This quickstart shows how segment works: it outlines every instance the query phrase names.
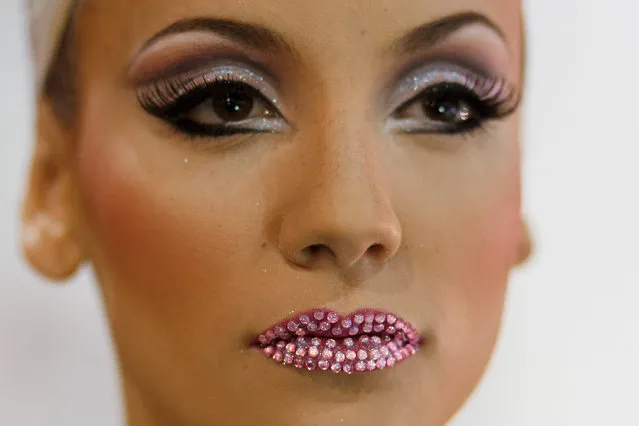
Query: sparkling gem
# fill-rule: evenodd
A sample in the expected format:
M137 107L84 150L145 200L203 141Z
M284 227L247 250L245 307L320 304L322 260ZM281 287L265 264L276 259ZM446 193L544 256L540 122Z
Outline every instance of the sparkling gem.
M296 348L296 345L293 343L288 343L286 346L286 351L290 353L291 353L295 352Z
M314 337L316 338L312 338L311 343L316 346L320 346L321 344L322 343L320 338Z
M368 360L366 366L367 370L371 371L375 370L376 366L376 362L373 360Z
M337 352L335 355L335 360L340 363L344 361L346 357L344 353L342 352Z
M306 331L301 328L300 328L294 333L298 336L302 336L306 335Z
M392 342L388 343L388 349L392 352L394 352L398 350L396 343Z
M277 349L282 350L286 347L286 343L283 341L278 341L276 345Z
M387 364L385 359L382 358L377 361L376 364L377 369L383 369L385 368Z
M339 373L341 371L342 367L340 363L333 363L331 367L331 371L335 373Z
M414 355L416 353L416 349L410 344L406 345L406 348L411 355Z
M352 338L346 338L345 340L344 338L344 343L345 347L349 348L353 346L354 344L354 342Z
M336 347L337 343L334 339L328 339L326 342L326 347L331 348L331 349Z
M359 342L363 344L368 344L370 341L370 337L366 335L363 335L358 338Z
M384 346L382 346L379 350L382 356L387 357L389 354L390 353L388 347Z
M365 333L371 333L373 330L373 326L371 325L373 324L367 323L363 325L362 331Z
M307 339L303 337L298 337L296 340L297 345L303 347L307 347L308 345Z
M304 366L304 360L305 359L297 357L299 358L295 358L294 362L294 366L297 368L303 368Z
M375 316L375 322L379 323L383 323L386 319L386 315L384 313L380 313Z
M273 356L273 359L278 362L281 362L283 359L283 353L279 351L276 351Z
M364 315L360 314L356 314L354 317L354 321L356 324L360 324L364 322Z
M341 321L341 323L342 327L347 329L351 327L352 325L352 321L350 318L346 318Z
M316 331L318 328L317 324L315 322L311 322L307 325L307 329L312 332Z
M271 340L270 338L265 335L260 335L258 338L258 342L261 344L268 344Z
M366 362L362 361L360 361L355 364L355 370L359 372L362 372L366 370Z
M307 324L311 321L310 320L309 316L305 315L301 315L299 318L300 323L303 324Z
M346 353L346 357L347 359L352 361L356 359L357 358L357 354L355 351L351 350L347 350Z
M331 327L329 323L327 322L322 322L319 327L321 331L328 331Z
M389 357L386 361L386 363L387 367L391 367L395 365L396 361L394 357Z
M360 349L357 354L358 358L361 360L366 360L368 356L368 353L365 351L367 350Z
M401 352L403 358L407 358L410 354L407 348L403 348L402 347Z
M377 360L381 357L381 353L376 349L372 349L369 353L369 358L373 360Z
M287 327L289 331L293 332L297 331L297 330L299 326L296 322L292 321L290 321L289 323L288 321Z
M352 374L353 368L351 364L344 364L343 367L343 372L347 374Z
M395 323L397 319L393 314L388 314L386 318L386 322L391 325Z
M263 353L268 357L271 357L273 354L275 350L273 346L267 346L267 347L263 349Z
M322 311L317 311L315 312L314 312L313 316L316 320L321 321L323 318L324 320L324 312Z
M354 326L349 329L349 335L354 336L358 334L359 332L359 328L356 326Z
M318 362L318 365L320 369L325 371L326 370L328 369L330 365L329 361L325 360L322 360Z
M371 313L370 313L365 316L365 321L368 323L372 323L374 321L375 315Z
M308 360L307 358L305 365L307 369L307 370L311 371L315 369L316 367L316 361L310 358Z
M300 347L296 350L295 354L298 356L302 357L306 355L306 349L302 347Z
M316 358L319 354L319 349L315 346L310 346L308 350L309 357L314 358Z
M397 330L401 330L403 329L405 324L401 321L397 321L395 325L395 327Z
M327 320L331 323L337 323L339 320L339 316L338 314L334 312L330 312L327 316Z
M332 334L336 336L340 336L342 333L342 328L338 326L332 329Z
M332 349L326 348L322 351L322 357L325 359L331 359L333 355Z
M384 331L384 325L382 324L376 324L373 329L375 332L380 333Z
M388 326L386 329L386 333L389 334L393 334L397 331L396 330L394 326Z
M394 358L398 361L401 361L403 358L401 351L397 351L393 353Z
M377 345L381 344L381 338L378 336L372 336L371 339L371 343L375 345Z
M276 326L274 329L275 332L279 335L280 335L286 332L284 328L280 326Z

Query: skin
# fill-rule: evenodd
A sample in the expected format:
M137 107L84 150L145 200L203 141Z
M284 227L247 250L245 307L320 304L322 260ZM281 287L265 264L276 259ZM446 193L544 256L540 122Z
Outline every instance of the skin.
M486 28L465 29L437 46L485 58L516 87L521 88L522 33L519 2L513 0L381 1L217 0L91 0L81 7L75 20L78 110L71 124L58 119L52 101L43 96L39 104L38 139L24 215L26 256L43 275L56 279L68 278L83 263L91 263L100 283L120 364L129 426L240 424L289 425L444 425L463 404L482 375L497 338L509 271L528 256L530 245L520 211L519 112L469 135L394 135L380 130L379 94L398 68L412 58L385 55L385 48L414 27L443 16L470 10L485 14L502 29L505 41ZM135 75L148 74L185 47L157 49L160 53L142 60L137 53L154 34L178 20L204 16L254 23L278 31L297 51L295 58L270 53L266 59L283 81L281 101L296 130L266 135L242 135L219 142L187 139L144 111L137 102ZM341 376L285 369L247 347L247 340L291 313L323 306L347 313L361 306L379 307L405 316L428 339L417 355L395 368L364 375ZM220 39L214 35L199 34L200 40Z

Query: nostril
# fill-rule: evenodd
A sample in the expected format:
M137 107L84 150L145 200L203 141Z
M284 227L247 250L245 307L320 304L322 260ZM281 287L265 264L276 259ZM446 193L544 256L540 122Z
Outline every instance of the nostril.
M377 260L379 260L383 259L388 256L389 251L383 244L377 243L370 246L367 251L368 255L373 258Z

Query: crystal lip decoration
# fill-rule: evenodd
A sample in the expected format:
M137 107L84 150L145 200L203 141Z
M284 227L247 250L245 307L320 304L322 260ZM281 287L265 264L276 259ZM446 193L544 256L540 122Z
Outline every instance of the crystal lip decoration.
M412 325L395 314L375 309L364 308L345 315L326 309L316 309L290 317L274 325L257 336L253 343L265 356L282 365L312 371L324 371L328 373L345 374L361 373L390 368L414 355L420 346L422 339Z

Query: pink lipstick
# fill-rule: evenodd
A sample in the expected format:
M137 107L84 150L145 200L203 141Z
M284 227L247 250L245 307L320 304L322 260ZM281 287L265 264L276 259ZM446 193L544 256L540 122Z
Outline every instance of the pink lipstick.
M414 327L395 314L375 309L364 308L345 315L326 309L315 309L286 319L274 325L257 336L254 343L267 357L283 365L311 371L315 370L349 374L368 372L392 367L415 354L421 343L421 338Z

